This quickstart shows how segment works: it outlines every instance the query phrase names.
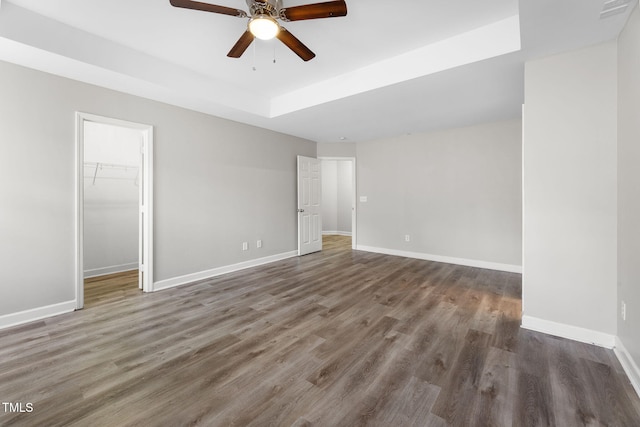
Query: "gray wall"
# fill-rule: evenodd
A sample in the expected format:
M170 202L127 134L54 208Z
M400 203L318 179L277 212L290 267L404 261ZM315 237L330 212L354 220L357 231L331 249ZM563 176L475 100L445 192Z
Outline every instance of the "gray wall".
M352 204L353 206L352 164L351 160L327 160L325 159L321 161L322 169L322 213L323 233L328 234L337 234L350 235L352 231Z
M334 143L317 143L317 153L318 157L356 157L356 144L351 142L338 142Z
M353 164L350 160L346 161L342 160L337 162L337 231L346 234L352 234L352 219L353 197Z
M521 121L507 121L425 134L411 135L357 144L357 175L358 197L367 197L367 202L358 201L358 245L471 260L521 266ZM404 242L404 236L408 234L412 241Z
M636 366L640 366L640 265L638 258L640 250L640 79L640 9L636 7L618 41L618 297L617 310L619 314L622 301L626 303L626 321L618 315L617 320L619 337L635 362Z
M74 300L75 225L75 148L74 113L79 111L153 125L155 140L155 222L154 226L155 280L161 280L276 254L296 250L296 155L316 156L315 143L58 77L6 63L0 62L0 191L2 198L0 221L0 315ZM241 252L241 242L263 239L264 247Z
M335 232L338 226L337 215L338 210L337 197L338 180L337 169L337 162L330 160L321 160L321 167L322 193L322 229L323 233Z
M523 302L524 316L609 334L616 332L616 159L616 43L612 42L527 63L525 69L524 152L524 207Z

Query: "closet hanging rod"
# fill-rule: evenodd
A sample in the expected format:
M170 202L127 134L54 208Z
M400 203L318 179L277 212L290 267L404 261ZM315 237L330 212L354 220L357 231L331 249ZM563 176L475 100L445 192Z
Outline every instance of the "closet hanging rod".
M84 162L84 165L90 167L110 168L119 169L138 169L139 167L138 165L116 164L112 163L92 162Z
M124 170L126 174L129 171L136 172L136 176L134 180L134 185L138 186L139 167L130 165L95 162L84 162L84 166L94 168L92 182L92 186L94 186L98 178L98 171L105 169L115 169ZM102 179L121 179L128 180L132 178L112 177L99 177ZM84 178L87 178L86 174Z

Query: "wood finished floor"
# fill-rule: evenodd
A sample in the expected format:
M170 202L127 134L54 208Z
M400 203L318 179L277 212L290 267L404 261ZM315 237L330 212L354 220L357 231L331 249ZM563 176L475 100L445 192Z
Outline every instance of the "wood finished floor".
M237 426L640 426L640 403L612 351L520 329L521 275L349 250L348 238L330 237L321 253L291 259L152 294L139 293L133 275L127 288L122 277L112 293L88 284L85 310L0 331L0 401L33 403L32 413L4 413L0 406L0 426L180 426L184 425Z
M84 292L84 307L87 309L101 304L112 303L138 295L142 292L138 286L138 270L132 270L124 272L85 279Z

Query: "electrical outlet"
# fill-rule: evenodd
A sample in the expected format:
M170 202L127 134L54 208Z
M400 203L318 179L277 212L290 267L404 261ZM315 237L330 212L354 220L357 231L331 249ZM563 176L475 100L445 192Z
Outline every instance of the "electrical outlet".
M410 242L410 235L406 234L408 235L405 235L405 242Z
M624 321L626 321L626 304L623 300L621 303L621 316Z
M256 247L258 248L262 248L262 240L257 240Z
M243 242L242 245L242 249L243 251L247 251L248 249L248 242Z

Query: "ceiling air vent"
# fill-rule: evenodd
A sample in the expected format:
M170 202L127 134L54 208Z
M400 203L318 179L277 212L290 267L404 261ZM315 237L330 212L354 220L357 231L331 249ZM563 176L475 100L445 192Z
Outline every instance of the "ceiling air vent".
M627 10L630 0L605 0L602 10L600 14L600 19L607 18L611 16L623 13Z

